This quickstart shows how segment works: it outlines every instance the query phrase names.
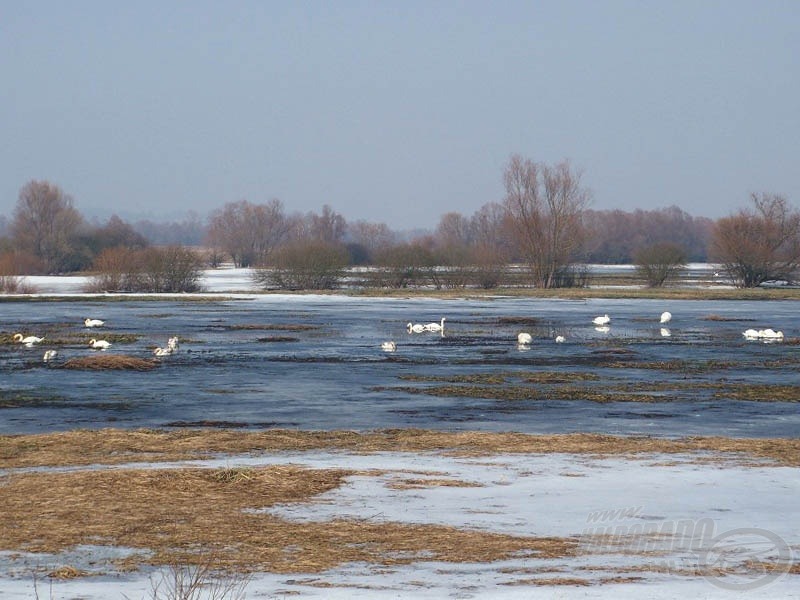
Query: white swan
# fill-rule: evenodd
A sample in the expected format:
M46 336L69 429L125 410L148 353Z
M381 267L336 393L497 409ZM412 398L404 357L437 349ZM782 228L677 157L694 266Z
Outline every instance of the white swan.
M58 353L56 350L50 350L46 351L43 356L43 361L46 363L52 360L57 357Z
M422 324L412 324L410 321L407 325L408 332L411 333L421 333L425 331L425 326Z
M381 348L383 351L390 352L394 352L396 349L396 343L393 341L385 341L381 343Z
M424 330L432 332L438 332L443 331L446 318L443 317L440 323L434 323L436 322L429 323L424 325Z
M45 339L43 335L43 337L31 336L23 337L23 335L19 333L15 333L13 337L14 341L30 346L41 343Z
M102 327L105 323L104 320L87 318L83 321L86 328Z
M107 350L112 344L105 340L99 340L91 339L88 344L94 349Z
M606 315L595 317L592 322L596 325L600 326L604 326L609 324L611 319L610 318L608 314L604 314Z
M559 335L555 337L555 342L558 343L563 343L567 340L566 339L563 335Z
M761 336L759 335L759 331L751 328L744 331L742 335L747 339L757 339Z
M168 343L167 346L171 353L177 351L179 344L179 340L177 336L173 336L168 339Z
M531 334L524 332L518 334L517 340L518 344L522 345L526 345L531 343L532 342L532 338Z
M158 347L154 349L153 353L154 355L159 357L168 356L172 354L172 350L169 348L164 348Z
M774 341L783 339L784 335L782 331L775 331L770 328L763 330L759 331L759 337L767 340Z
M661 324L665 324L669 322L672 318L672 314L670 312L666 311L661 314L660 321Z

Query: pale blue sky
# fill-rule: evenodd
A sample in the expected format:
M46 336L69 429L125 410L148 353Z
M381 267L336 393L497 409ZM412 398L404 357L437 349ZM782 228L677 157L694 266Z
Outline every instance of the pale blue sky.
M468 214L503 196L502 173L511 153L551 164L566 158L582 170L596 209L660 208L675 204L695 215L718 217L746 204L750 191L781 193L800 206L800 3L796 1L368 1L286 2L202 1L0 1L0 214L11 215L21 186L31 179L47 179L61 186L85 215L172 219L193 208L202 216L230 201L281 199L289 211L318 210L327 203L350 220L382 221L395 228L433 227L448 210Z

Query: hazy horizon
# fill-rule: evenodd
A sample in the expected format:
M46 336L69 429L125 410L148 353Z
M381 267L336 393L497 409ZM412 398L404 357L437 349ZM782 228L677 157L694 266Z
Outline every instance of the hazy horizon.
M583 183L592 193L592 209L650 210L676 205L694 216L721 217L747 204L750 192L779 193L799 206L800 117L796 108L800 90L800 5L793 1L644 3L634 1L373 3L359 2L195 2L116 4L80 0L73 2L6 3L0 12L0 122L6 138L0 153L0 214L11 217L21 187L33 178L59 184L85 216L103 218L115 212L128 219L174 220L194 210L201 218L230 201L281 199L288 212L318 211L326 203L349 219L383 222L395 229L431 228L450 210L467 215L504 195L502 172L512 153L550 164L566 159L583 172Z

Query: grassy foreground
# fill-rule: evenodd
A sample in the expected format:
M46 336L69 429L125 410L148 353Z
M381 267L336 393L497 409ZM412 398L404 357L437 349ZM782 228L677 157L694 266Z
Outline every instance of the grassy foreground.
M800 440L699 437L672 440L646 437L622 437L594 434L540 435L400 429L369 432L272 430L264 431L198 430L167 431L111 429L0 437L0 490L0 551L58 553L82 545L127 547L135 553L113 563L119 571L138 569L142 565L203 565L212 560L216 569L232 573L274 572L315 574L346 563L368 563L388 567L425 560L459 563L496 561L525 557L564 559L582 554L579 540L572 537L545 537L502 534L440 525L385 522L366 514L362 519L338 519L322 522L290 521L264 510L280 504L311 502L320 494L339 488L352 475L380 476L380 471L363 472L344 468L310 468L293 465L274 465L246 468L145 468L124 463L168 461L229 455L322 450L356 452L435 452L474 456L516 453L632 457L667 453L693 456L698 460L731 460L740 465L800 466ZM415 479L410 477L397 481L398 489L476 485L449 477ZM588 585L582 581L532 580L535 585ZM87 574L67 566L52 576L74 577ZM74 467L63 470L30 470L34 467ZM612 577L609 581L620 582L627 579Z

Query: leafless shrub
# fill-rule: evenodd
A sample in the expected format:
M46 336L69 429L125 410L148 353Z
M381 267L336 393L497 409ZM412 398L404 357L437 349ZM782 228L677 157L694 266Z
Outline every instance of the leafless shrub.
M0 293L7 294L28 294L35 293L35 288L27 284L24 278L10 275L0 275Z
M637 274L644 279L649 287L661 287L667 282L676 278L685 267L686 254L682 247L672 243L658 243L640 249L635 253L634 258Z
M275 287L287 290L317 290L336 289L345 273L349 258L349 254L343 245L319 241L297 241L282 247L275 252L270 265L256 270L254 280L264 288Z
M90 282L88 291L141 292L164 293L191 292L198 291L202 261L200 256L188 249L180 246L171 246L162 248L151 248L136 250L121 247L104 250L95 261L94 268L97 273Z
M206 600L241 600L246 597L245 590L250 582L250 578L247 574L221 572L215 569L213 558L194 565L184 565L172 564L151 579L150 600L198 600L202 598Z
M425 285L430 283L430 277L436 266L436 261L432 252L421 243L408 243L391 247L380 252L376 257L376 262L379 268L375 274L374 285L396 288L402 288Z

